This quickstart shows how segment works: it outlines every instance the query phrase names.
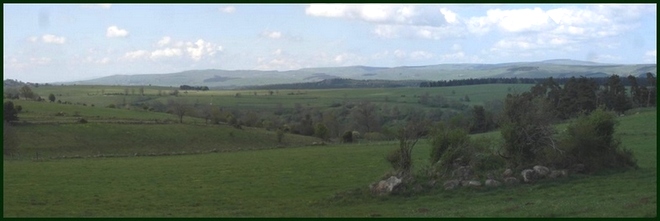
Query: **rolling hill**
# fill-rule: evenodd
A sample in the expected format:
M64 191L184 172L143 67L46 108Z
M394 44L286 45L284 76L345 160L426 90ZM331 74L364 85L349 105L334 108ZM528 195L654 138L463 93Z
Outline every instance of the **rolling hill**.
M64 84L123 85L147 85L162 86L201 85L218 88L233 88L247 86L316 82L328 79L341 78L360 80L432 80L430 81L474 78L499 77L543 78L552 77L558 78L575 76L598 77L604 77L615 74L622 76L644 74L648 72L657 73L657 64L608 64L562 59L535 62L524 62L493 64L443 64L423 66L380 67L358 66L308 68L286 71L228 70L209 69L205 70L192 70L174 73L156 74L116 75L82 81L68 82Z

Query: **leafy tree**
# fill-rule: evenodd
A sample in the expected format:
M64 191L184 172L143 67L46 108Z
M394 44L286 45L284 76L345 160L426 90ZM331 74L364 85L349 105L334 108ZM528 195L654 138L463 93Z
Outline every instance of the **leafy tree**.
M26 100L30 99L34 99L35 98L35 94L31 89L29 86L25 85L24 86L20 88L20 93Z
M492 116L488 114L484 107L480 105L474 105L472 111L472 119L473 119L471 123L470 130L471 133L481 133L489 131L493 126L494 122L493 124Z
M56 99L55 95L51 93L48 98L50 102L54 102Z
M18 119L18 110L15 109L14 104L12 101L5 101L3 107L3 118L5 122L10 122L19 120Z
M144 87L143 86L139 88L139 92L141 96L144 96Z
M613 75L607 79L603 93L604 102L606 106L609 110L613 110L618 113L622 113L631 108L631 103L626 95L626 91L625 87L622 83L618 75Z
M316 124L314 135L319 138L324 139L322 140L327 140L329 135L329 130L327 126L326 128L326 125L322 123L317 123L319 124Z
M554 120L552 113L548 111L551 107L548 101L539 97L535 97L529 92L525 92L521 94L507 95L503 115L503 124L501 127L501 132L504 142L500 155L504 157L509 165L514 168L519 167L531 166L537 159L537 155L540 151L548 148L557 149L553 135L555 134L554 128L551 124Z
M643 105L645 100L644 98L646 97L642 97L642 90L637 81L636 77L630 74L627 78L630 84L630 95L633 107L637 107L642 105L642 103Z
M352 143L353 141L353 135L352 131L348 130L350 131L345 131L342 136L342 141L345 143Z

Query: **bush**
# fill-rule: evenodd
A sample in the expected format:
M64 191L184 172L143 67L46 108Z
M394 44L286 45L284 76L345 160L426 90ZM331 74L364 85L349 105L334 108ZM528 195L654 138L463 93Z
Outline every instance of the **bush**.
M84 123L82 124L87 123L87 120L83 118L80 118L78 121L78 123Z
M345 143L352 143L353 141L353 132L351 131L346 131L342 136L342 141Z
M620 140L614 137L615 127L617 123L616 116L612 113L607 112L602 109L597 109L587 116L580 117L574 122L568 126L565 133L561 137L559 146L559 150L549 154L547 161L553 166L561 168L568 168L576 164L583 164L588 172L594 172L605 169L612 169L633 167L637 167L636 161L631 150L620 147Z

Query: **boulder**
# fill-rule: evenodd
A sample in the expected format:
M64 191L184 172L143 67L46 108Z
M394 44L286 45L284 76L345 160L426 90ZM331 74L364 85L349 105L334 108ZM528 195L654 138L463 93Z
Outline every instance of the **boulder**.
M550 169L547 168L547 167L539 165L537 165L533 167L533 169L535 172L538 178L543 178L550 174Z
M467 181L463 181L461 182L462 186L475 187L480 187L482 185L481 182L480 182L476 180L471 180Z
M469 179L472 175L473 173L471 167L467 166L461 166L452 172L452 176L461 180L465 180Z
M498 181L493 179L487 179L485 182L485 186L490 187L498 187L502 184Z
M554 179L562 177L567 177L568 173L567 170L552 170L548 176L549 178Z
M460 182L457 180L448 180L450 181L446 181L443 185L443 186L445 189L446 190L450 190L454 189L459 186Z
M511 185L515 185L519 183L519 180L517 178L513 177L506 177L504 180L505 185L509 186Z
M402 183L402 179L400 179L394 176L392 176L388 178L389 179L379 181L376 185L371 185L372 192L376 194L388 194L392 192L393 191L395 187Z
M507 169L503 172L502 176L503 174L503 177L509 177L513 176L513 171L511 169Z
M521 174L523 178L523 181L527 183L530 182L534 181L537 177L537 175L535 171L531 169L526 169L522 171Z

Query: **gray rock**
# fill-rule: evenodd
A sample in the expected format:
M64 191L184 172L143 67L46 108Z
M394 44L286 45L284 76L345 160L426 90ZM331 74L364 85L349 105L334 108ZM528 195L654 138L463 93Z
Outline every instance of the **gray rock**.
M534 170L530 169L526 169L522 171L521 174L523 178L523 181L527 183L530 182L534 181L536 178L536 172Z
M513 171L510 169L506 169L503 173L503 177L509 177L513 176Z
M485 186L490 187L498 187L502 184L498 181L493 179L487 179L485 182Z
M454 189L460 185L460 182L457 180L448 180L450 181L446 181L443 185L443 186L445 189L446 190L450 190Z
M506 177L504 180L505 185L509 186L511 185L515 185L519 183L519 180L517 178L513 177Z
M482 185L480 181L475 180L471 180L469 181L465 181L461 184L463 184L463 186L474 187L480 187Z
M452 176L459 179L460 180L465 180L469 179L472 175L472 169L468 166L461 166L452 172Z
M388 178L389 179L379 181L376 185L372 185L371 188L373 193L380 194L388 194L392 192L396 186L397 186L402 183L402 179L400 179L394 176L392 176Z
M550 174L550 170L546 167L545 166L537 165L538 166L534 166L533 169L537 175L538 178L543 178Z
M554 179L563 177L567 177L568 175L568 174L567 170L552 170L548 176L549 178Z

